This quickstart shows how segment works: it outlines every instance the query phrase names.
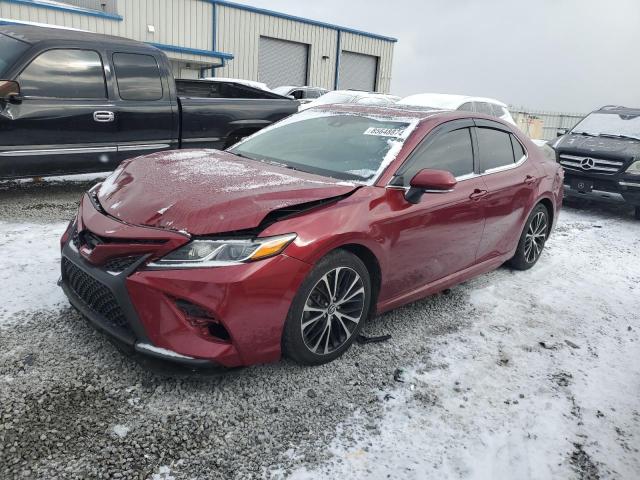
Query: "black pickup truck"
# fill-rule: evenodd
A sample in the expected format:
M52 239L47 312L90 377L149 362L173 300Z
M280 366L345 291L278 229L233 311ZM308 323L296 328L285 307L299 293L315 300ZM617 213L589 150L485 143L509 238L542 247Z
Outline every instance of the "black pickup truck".
M567 196L612 203L625 203L635 207L635 216L640 220L640 108L628 108L617 106L606 106L589 114L567 133L553 144L559 162L565 170L565 195Z
M123 38L69 30L17 25L0 27L0 178L11 178L113 170L125 158L160 150L182 148L225 148L239 139L297 111L299 103L277 94L234 83L174 80L169 62L165 54L155 47Z

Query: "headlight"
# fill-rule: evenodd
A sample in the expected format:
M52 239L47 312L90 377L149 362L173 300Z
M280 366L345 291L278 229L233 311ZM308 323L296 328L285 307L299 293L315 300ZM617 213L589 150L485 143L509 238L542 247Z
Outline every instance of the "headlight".
M203 240L195 240L148 265L152 268L191 268L214 267L233 265L254 261L278 255L297 237L295 233L272 237L251 239Z
M627 168L626 173L634 175L640 175L640 161L636 161Z

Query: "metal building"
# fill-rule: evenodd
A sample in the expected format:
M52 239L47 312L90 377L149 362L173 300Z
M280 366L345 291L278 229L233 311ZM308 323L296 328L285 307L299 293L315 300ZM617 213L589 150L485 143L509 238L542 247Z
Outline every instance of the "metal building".
M197 78L201 76L233 77L264 82L271 87L286 85L308 85L332 89L359 89L388 92L390 88L393 52L396 39L384 36L226 1L207 0L0 0L0 24L31 22L122 36L149 43L165 51L171 60L175 76L183 78Z

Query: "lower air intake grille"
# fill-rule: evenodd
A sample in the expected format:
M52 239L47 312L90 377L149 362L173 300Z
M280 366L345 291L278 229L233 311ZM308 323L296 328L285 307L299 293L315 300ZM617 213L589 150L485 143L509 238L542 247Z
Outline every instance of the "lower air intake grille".
M113 326L122 329L129 329L128 323L115 297L107 287L87 274L67 259L63 257L62 262L62 273L64 281L69 287L86 305L90 309L101 316Z

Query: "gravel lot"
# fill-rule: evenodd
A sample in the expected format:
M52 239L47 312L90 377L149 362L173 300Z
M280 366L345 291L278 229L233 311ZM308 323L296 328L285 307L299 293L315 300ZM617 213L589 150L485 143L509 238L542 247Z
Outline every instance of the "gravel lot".
M57 286L58 238L90 181L0 183L0 246L4 251L0 273L0 478L138 478L142 479L267 478L423 478L428 472L432 478L635 478L640 470L640 312L640 225L628 211L586 206L566 208L539 264L530 272L516 273L504 268L455 288L449 295L438 295L379 317L366 327L366 335L390 333L393 339L382 344L356 345L336 363L305 369L289 362L244 369L220 377L206 370L194 372L122 353L69 307Z

